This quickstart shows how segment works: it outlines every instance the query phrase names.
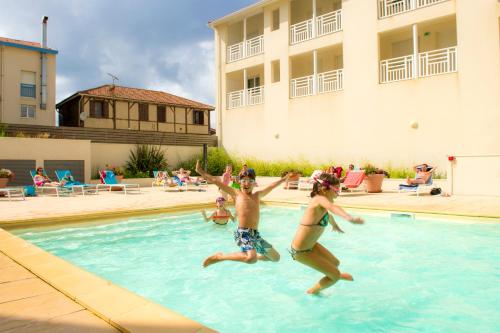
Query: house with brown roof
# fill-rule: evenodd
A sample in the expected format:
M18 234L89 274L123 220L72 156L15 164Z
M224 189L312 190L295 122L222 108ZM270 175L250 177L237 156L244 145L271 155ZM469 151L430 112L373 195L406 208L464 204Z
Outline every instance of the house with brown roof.
M210 134L210 111L215 110L212 106L164 92L120 86L110 84L77 92L60 102L56 106L61 116L60 126L115 129L126 129L140 131L147 131L194 134Z

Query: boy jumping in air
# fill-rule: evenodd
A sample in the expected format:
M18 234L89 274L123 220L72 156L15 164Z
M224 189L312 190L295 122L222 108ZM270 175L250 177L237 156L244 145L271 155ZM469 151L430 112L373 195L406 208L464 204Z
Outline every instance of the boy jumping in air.
M205 172L202 168L199 161L197 161L196 170L200 175L230 195L234 199L237 218L239 223L238 228L235 232L234 236L236 243L240 248L241 252L227 254L217 253L205 259L203 263L204 267L226 260L237 261L249 264L253 264L260 260L277 262L280 258L279 254L272 246L261 237L258 231L258 227L260 216L260 199L269 193L275 188L288 179L293 174L289 173L277 181L258 191L253 192L253 188L255 184L255 174L252 170L248 170L240 174L240 184L241 188L238 190L224 184L220 181L219 177L215 177Z

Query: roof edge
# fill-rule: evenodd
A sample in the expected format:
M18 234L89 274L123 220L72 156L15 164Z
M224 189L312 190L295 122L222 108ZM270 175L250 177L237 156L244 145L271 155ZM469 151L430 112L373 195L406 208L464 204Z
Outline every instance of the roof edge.
M32 46L14 43L10 42L0 41L0 45L8 46L13 47L24 49L26 49L36 51L43 53L52 54L58 54L58 51L53 49L49 49L45 48Z
M213 29L215 29L215 26L225 23L238 16L250 11L255 10L259 8L274 2L276 2L279 0L262 0L252 5L247 6L239 10L235 11L215 20L208 22L208 26Z

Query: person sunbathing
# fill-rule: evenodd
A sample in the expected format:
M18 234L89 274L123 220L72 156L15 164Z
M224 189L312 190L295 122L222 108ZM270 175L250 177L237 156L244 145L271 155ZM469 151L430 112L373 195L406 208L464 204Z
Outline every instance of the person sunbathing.
M44 169L42 167L38 167L36 170L36 174L33 178L35 185L40 187L43 186L61 186L61 183L53 181L44 173Z
M429 165L425 163L421 164L414 167L414 169L416 172L415 178L413 179L412 180L409 176L406 181L408 185L413 185L424 184L428 181L432 174L435 170L435 168L427 166Z
M157 175L154 181L154 184L157 186L162 186L166 184L167 184L168 176L162 171L158 171Z
M67 172L61 180L60 185L63 186L81 185L79 182L74 179L70 172Z
M211 221L219 225L226 225L229 221L230 220L234 223L235 219L230 210L226 209L224 206L226 199L222 197L218 197L216 200L216 210L208 217L205 210L202 210L201 212L204 218L205 222Z

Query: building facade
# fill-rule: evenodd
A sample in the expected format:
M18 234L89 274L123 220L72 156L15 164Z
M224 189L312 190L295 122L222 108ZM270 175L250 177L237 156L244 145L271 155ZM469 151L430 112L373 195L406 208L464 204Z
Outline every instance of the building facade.
M220 144L229 151L264 159L306 159L317 162L360 163L367 161L397 167L424 161L446 168L447 155L472 154L479 155L498 154L500 144L500 2L496 0L265 0L209 23L215 33L217 131Z
M214 110L212 106L163 92L111 85L102 86L78 92L58 103L57 108L62 118L60 122L60 126L130 130L210 135L210 111Z
M21 124L55 126L55 104L56 92L55 88L56 72L56 56L58 51L48 48L39 43L0 37L0 123L11 124Z

